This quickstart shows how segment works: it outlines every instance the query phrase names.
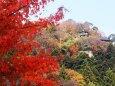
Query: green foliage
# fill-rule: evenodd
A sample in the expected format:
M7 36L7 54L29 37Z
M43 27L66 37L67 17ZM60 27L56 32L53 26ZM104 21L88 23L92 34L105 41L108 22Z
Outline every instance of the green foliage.
M51 29L51 33L52 31L56 31L57 29L57 28L54 24Z
M12 50L14 49L10 50L7 54L3 54L3 55L5 59L9 59L11 55L13 55L16 51L17 50Z
M79 57L77 58L65 58L64 62L63 60L63 65L64 65L68 68L75 69L79 69L83 67L84 66L80 64L84 64L83 63L86 57L87 59L88 57L88 55L84 53L80 53Z
M95 55L101 59L103 59L104 53L102 49L100 48L98 48L97 55Z
M60 54L60 50L56 49L54 49L52 53L53 56L56 56Z
M74 69L76 63L77 63L75 58L65 58L63 62L63 65L67 67L68 68Z
M68 50L68 47L64 46L63 46L61 50L61 52L64 56L67 52Z
M113 57L115 57L115 48L111 42L107 48L106 54L106 58L109 59Z
M70 39L68 40L64 43L65 44L63 45L68 47L72 45L77 41Z
M96 86L93 82L89 82L88 85L89 86Z
M109 68L105 73L104 80L104 82L109 82L104 84L106 85L104 86L114 86L115 84L115 72L112 72L114 71Z
M106 59L104 54L102 50L100 49L97 54L96 57L90 58L89 58L87 54L83 53L80 53L78 57L76 58L66 58L63 62L63 63L65 66L65 67L73 69L78 72L82 74L83 74L84 78L85 78L86 86L114 86L115 84L115 57L110 58L108 59L109 58ZM111 51L107 50L108 53L111 53L112 56L115 54L110 52L114 52L115 51ZM113 47L112 49L114 49Z
M61 70L59 76L64 80L70 80L70 78L68 74L66 73L65 68L62 64Z

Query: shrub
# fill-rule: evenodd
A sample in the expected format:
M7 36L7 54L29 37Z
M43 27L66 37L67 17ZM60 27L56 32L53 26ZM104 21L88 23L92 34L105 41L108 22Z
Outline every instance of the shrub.
M84 86L85 84L84 78L83 78L82 74L80 74L77 72L73 70L69 69L65 69L65 70L69 76L70 78L70 80L74 81L76 85L80 86Z
M56 49L54 49L52 53L53 56L56 56L60 54L60 50Z

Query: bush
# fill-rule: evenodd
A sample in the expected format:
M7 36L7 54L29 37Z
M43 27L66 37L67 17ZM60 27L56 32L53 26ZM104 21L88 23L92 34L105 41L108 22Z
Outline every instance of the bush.
M68 47L64 46L63 45L61 52L63 55L66 55L68 51Z
M56 56L60 54L60 50L56 49L54 49L52 53L52 56Z
M85 84L84 77L82 76L83 75L73 70L69 69L65 69L65 70L69 76L71 81L72 79L76 85L74 86L78 85L79 86L84 86Z
M65 67L63 66L62 65L61 70L59 76L64 80L70 80L70 78L65 70Z
M80 85L76 85L74 81L70 80L66 81L64 81L62 82L62 86L78 86Z

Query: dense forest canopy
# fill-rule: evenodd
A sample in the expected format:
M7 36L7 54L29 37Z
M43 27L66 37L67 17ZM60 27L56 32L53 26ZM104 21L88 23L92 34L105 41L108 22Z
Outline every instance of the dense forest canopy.
M44 18L40 18L36 21L29 21L29 15L33 15L37 13L42 9L50 2L55 1L53 0L0 0L0 86L114 86L115 84L115 43L114 45L115 37L114 33L107 37L100 32L100 29L89 22L80 23L75 21L71 19L66 20L59 24L59 20L63 18L64 14L63 12L65 8L63 7L59 7L54 15L51 14L49 17ZM106 37L108 39L103 39Z

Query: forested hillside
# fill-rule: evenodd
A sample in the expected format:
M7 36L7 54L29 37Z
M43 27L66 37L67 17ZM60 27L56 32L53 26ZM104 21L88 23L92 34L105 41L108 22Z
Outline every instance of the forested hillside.
M54 56L63 56L63 59L59 60L60 67L62 68L60 74L60 75L62 78L63 83L67 83L63 86L86 86L114 86L115 82L115 67L114 69L115 63L115 45L111 43L113 43L114 42L103 41L100 39L107 38L102 32L100 32L99 28L95 26L92 25L94 24L87 22L81 23L77 23L74 21L70 19L68 20L63 22L58 26L54 26L47 30L42 30L41 32L42 34L40 38L39 33L36 38L43 48L43 49L46 53L49 49L50 50L52 51L51 55Z
M76 22L71 19L65 20L67 21L59 22L59 21L64 18L64 12L68 10L62 6L57 8L57 12L47 17L43 18L38 17L38 14L42 8L42 11L48 3L55 1L53 0L0 0L0 86L115 86L115 34L112 34L108 37L101 32L100 33L100 29L89 22ZM38 21L30 21L29 18L33 15L37 17Z

